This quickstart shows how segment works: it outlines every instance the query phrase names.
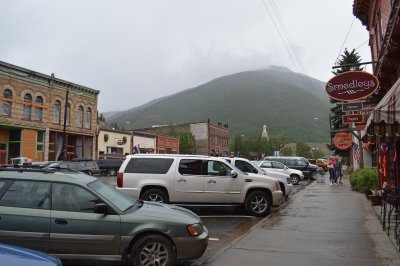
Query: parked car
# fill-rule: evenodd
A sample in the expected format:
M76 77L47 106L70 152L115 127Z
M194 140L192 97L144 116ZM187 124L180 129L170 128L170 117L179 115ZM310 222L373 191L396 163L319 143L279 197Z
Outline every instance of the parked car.
M202 256L208 244L208 230L196 214L184 208L153 202L138 201L125 195L114 187L96 178L77 172L64 172L48 169L0 169L0 242L9 244L13 244L54 254L61 258L78 259L89 258L97 260L103 259L129 262L129 265L174 265L177 260L190 260Z
M0 244L0 265L9 266L58 266L62 265L61 261L56 257L45 253L30 249L18 247L13 245Z
M123 160L121 159L98 159L100 160L96 160L96 162L100 169L100 171L102 175L106 175L115 176L123 162Z
M88 175L93 175L93 169L89 168L84 162L80 162L64 161L57 161L59 162L54 162L49 165L46 167L44 168L62 169L75 171L79 171L84 173Z
M318 165L317 166L322 168L324 172L327 172L328 171L327 166L327 160L325 159L306 159L312 164Z
M264 216L268 214L272 205L280 205L282 198L282 192L278 181L264 176L250 176L236 168L221 158L205 156L187 155L144 154L128 155L122 165L117 175L117 187L129 195L143 200L186 205L208 206L213 205L242 205L249 214L255 216Z
M264 158L264 160L281 162L283 164L290 168L295 169L302 171L306 179L307 178L311 178L315 179L316 177L316 171L318 167L318 166L315 165L310 163L307 159L303 157L289 156L268 156Z
M262 161L260 162L259 162L258 166L263 169L270 169L284 173L290 176L293 184L296 185L300 182L299 181L304 179L304 175L302 171L296 169L292 169L283 164L279 162L273 161Z
M264 175L278 180L282 192L284 196L288 196L292 193L293 187L291 177L287 174L269 170L263 169L254 164L248 160L244 158L236 157L221 157L223 158L230 163L243 172L245 172L249 174L249 175L258 174Z
M92 175L100 175L101 172L99 167L96 161L90 158L91 159L79 158L75 158L77 159L72 159L72 162L78 162L83 168L83 165L90 169L91 176Z

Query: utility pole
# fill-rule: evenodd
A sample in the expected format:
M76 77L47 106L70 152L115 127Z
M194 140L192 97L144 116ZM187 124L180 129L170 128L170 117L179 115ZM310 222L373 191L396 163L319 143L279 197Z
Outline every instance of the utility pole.
M67 135L66 131L67 121L67 113L68 107L67 109L69 94L69 89L67 89L66 94L65 102L64 107L64 113L63 130L63 136L62 151L61 156L62 154L62 160L66 161L66 157L67 149L66 150L67 143Z

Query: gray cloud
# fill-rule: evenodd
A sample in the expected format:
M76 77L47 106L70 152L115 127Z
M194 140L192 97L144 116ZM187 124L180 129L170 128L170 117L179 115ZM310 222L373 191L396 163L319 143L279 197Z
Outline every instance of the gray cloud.
M3 35L0 45L0 60L48 74L54 73L57 77L100 90L99 112L128 109L166 95L201 84L219 76L242 71L264 68L271 64L285 66L295 71L300 71L287 52L261 0L169 0L123 1L89 0L83 1L15 0L2 3L2 15L0 19L0 29ZM347 31L352 21L352 1L344 0L329 1L311 0L274 0L308 75L322 80L328 80L331 75L331 67L337 56ZM356 19L345 47L356 48L368 39L368 33ZM369 47L365 44L359 51L365 61L369 60Z

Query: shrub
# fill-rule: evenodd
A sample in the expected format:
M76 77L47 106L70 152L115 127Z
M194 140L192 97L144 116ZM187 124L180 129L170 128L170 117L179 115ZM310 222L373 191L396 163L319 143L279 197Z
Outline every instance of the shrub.
M357 191L363 193L365 193L371 189L377 189L378 185L378 176L376 168L369 168L367 169L359 169L351 173L350 178L350 183L352 187L352 190Z

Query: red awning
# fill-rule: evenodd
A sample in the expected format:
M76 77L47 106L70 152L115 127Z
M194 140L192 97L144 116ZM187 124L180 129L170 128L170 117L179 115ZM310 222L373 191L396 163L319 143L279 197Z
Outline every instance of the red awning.
M400 80L399 78L392 87L381 100L372 112L367 121L365 129L362 133L362 136L364 136L369 126L373 123L379 123L383 121L387 124L393 124L397 121L400 121L400 100L399 102L400 94Z

